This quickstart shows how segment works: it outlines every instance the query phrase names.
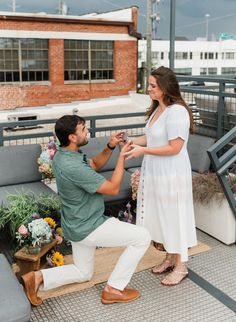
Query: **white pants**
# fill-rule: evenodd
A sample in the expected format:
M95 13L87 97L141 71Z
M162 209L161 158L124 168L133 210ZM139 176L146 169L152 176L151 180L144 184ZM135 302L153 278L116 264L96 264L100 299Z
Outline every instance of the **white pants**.
M108 285L120 290L123 290L129 282L136 268L138 263L148 248L151 240L150 234L146 228L123 222L122 222L115 218L110 218L106 221L83 240L79 242L72 242L72 251L74 264L67 265L41 270L43 277L43 284L42 289L45 290L76 282L79 283L88 281L92 278L94 267L94 257L96 246L107 247L128 246L121 255L115 267L108 280Z

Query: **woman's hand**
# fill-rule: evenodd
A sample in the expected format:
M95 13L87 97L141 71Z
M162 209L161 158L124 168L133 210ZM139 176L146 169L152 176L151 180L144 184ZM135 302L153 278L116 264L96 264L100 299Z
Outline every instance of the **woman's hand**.
M125 157L126 155L126 160L133 158L136 158L141 156L144 155L145 151L144 152L145 147L142 147L138 145L132 144L130 146L130 149L131 147L130 151L124 153Z

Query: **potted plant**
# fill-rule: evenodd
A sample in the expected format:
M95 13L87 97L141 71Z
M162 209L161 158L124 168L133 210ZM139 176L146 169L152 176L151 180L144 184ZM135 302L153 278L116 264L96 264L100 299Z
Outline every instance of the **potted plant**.
M193 177L193 190L194 208L196 224L196 227L228 245L236 242L236 221L233 213L229 205L221 186L219 181L215 173L208 172L207 174L199 174ZM236 192L236 175L232 173L227 174L227 178L230 182L230 185L233 192Z
M16 195L9 195L7 205L0 208L0 228L9 229L9 234L13 241L15 239L16 233L21 225L27 225L32 219L32 214L37 214L38 217L41 218L51 217L53 221L57 224L56 228L60 227L60 202L58 197L50 194L41 194L36 197L32 194L28 193L24 193Z

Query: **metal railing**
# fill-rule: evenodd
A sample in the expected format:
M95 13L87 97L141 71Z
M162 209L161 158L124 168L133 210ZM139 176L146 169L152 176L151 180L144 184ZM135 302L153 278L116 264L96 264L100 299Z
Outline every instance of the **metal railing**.
M195 123L195 133L213 137L217 139L221 137L236 125L236 79L216 77L186 76L177 75L180 82L182 95L192 109ZM0 123L0 146L11 144L46 143L53 135L53 130L56 119L46 119L44 120L33 120L13 122L8 122ZM109 135L111 131L122 130L127 130L130 135L135 135L142 134L145 123L144 112L132 113L105 115L86 116L85 118L92 137L96 136ZM186 82L189 85L195 82L206 85L203 86L186 86Z
M236 127L234 127L211 147L207 151L213 165L222 187L225 195L236 219L236 201L234 188L236 184L236 147L235 143L236 135Z
M36 120L12 122L8 122L0 123L0 146L14 144L41 143L45 143L49 141L54 135L54 125L57 119L48 119L46 120ZM108 135L113 131L121 130L125 130L131 135L137 135L143 133L143 129L145 125L143 112L139 112L137 113L129 113L121 114L103 115L89 116L85 117L86 123L90 132L91 137ZM111 123L108 125L106 124Z
M182 95L192 108L195 114L198 119L198 123L196 120L196 127L198 133L218 138L219 139L232 128L236 125L236 79L219 77L183 76L178 76L178 80L183 83L188 83L203 84L203 86L189 86L183 85L181 88Z

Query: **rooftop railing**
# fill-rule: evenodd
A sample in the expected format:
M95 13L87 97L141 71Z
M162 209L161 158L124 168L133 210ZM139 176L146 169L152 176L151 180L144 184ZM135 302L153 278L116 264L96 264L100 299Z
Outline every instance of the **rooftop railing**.
M213 137L219 139L236 125L236 79L219 77L183 76L177 76L181 86L181 92L184 98L191 108L193 113L195 125L195 133ZM0 123L0 146L16 144L41 143L47 143L53 136L53 130L56 119L38 119L34 120L28 120ZM143 129L145 125L144 111L138 113L132 113L104 115L89 116L85 117L87 125L89 129L91 137L109 135L112 131L123 130L127 131L129 135L138 135L143 133Z
M219 139L236 125L236 79L218 77L182 76L178 76L178 80L183 84L181 87L181 91L184 98L191 107L195 116L196 130L199 134L215 137Z

